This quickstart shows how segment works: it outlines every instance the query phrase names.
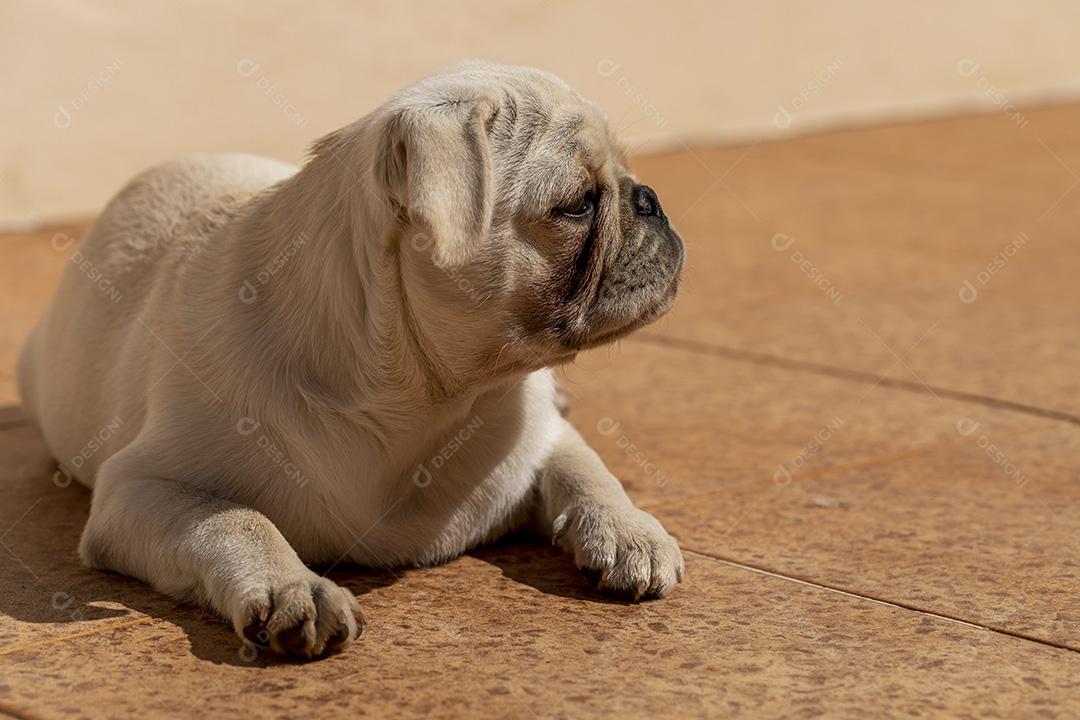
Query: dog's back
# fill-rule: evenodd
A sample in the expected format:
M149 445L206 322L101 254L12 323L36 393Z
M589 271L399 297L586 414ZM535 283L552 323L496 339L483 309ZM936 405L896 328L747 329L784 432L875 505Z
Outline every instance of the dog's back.
M137 175L111 201L82 242L75 248L54 298L22 348L17 369L19 392L25 412L38 421L52 453L76 479L91 485L96 467L135 436L146 408L120 405L142 402L146 398L112 391L114 384L132 381L141 374L152 372L146 361L147 344L156 342L144 319L148 305L169 301L171 289L198 252L251 196L295 172L291 165L250 155L198 156L165 163Z

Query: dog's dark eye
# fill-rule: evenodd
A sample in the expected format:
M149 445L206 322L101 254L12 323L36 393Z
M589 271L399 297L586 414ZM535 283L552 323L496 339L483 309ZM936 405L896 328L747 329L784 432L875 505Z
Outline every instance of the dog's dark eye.
M595 205L595 200L591 194L587 194L577 201L569 205L558 208L557 213L563 216L574 219L581 219L586 217L593 212Z

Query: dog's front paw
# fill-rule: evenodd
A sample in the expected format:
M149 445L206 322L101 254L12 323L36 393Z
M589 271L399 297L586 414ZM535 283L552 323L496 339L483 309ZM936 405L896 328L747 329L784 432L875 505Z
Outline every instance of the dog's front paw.
M578 568L603 591L636 601L645 598L658 598L667 594L681 581L685 562L676 541L653 516L634 507L615 507L600 505L574 507L555 518L553 525L553 541L573 554Z
M356 639L363 630L364 620L358 601L352 593L329 580L308 571L300 575L271 581L241 594L235 604L232 614L232 624L240 638L257 647L303 658L312 658L340 650Z

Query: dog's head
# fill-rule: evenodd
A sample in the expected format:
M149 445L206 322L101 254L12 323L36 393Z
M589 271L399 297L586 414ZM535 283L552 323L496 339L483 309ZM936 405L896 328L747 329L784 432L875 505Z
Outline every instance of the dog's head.
M582 349L616 339L662 315L673 303L684 256L683 244L650 187L638 183L628 169L626 158L601 112L556 77L534 69L470 63L424 80L405 91L373 115L372 182L389 221L379 249L396 260L405 322L412 323L421 342L448 367L462 373L470 370L449 358L469 358L479 372L534 369L567 361Z

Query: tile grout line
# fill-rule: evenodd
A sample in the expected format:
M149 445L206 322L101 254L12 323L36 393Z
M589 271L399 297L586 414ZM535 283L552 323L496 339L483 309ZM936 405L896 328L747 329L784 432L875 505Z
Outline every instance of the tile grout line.
M992 627L949 615L907 604L866 595L837 587L781 573L762 567L732 560L683 546L683 552L694 554L702 558L740 569L841 595L849 598L867 601L895 609L911 611L937 619L1045 646L1080 654L1080 649L1067 644L1054 641L1015 631Z
M1080 417L1066 412L1048 409L993 397L893 378L879 378L871 373L827 365L810 361L792 360L764 353L728 347L682 338L660 336L650 333L638 333L624 341L663 347L674 346L685 351L721 357L734 361L819 375L859 383L876 383L884 387L930 396L936 394L949 399L986 406L995 409L1009 411L1080 426ZM928 388L934 392L927 392Z
M101 635L123 629L167 619L166 616L159 617L147 615L143 617L114 623L100 627L95 627L79 632L58 635L48 638L37 640L33 640L16 645L0 648L0 657L37 649L79 638Z

